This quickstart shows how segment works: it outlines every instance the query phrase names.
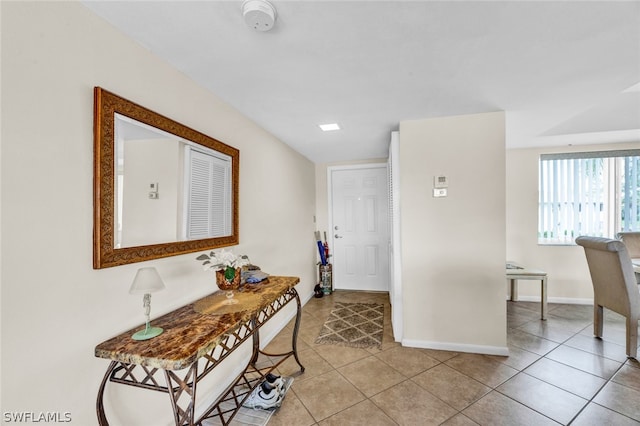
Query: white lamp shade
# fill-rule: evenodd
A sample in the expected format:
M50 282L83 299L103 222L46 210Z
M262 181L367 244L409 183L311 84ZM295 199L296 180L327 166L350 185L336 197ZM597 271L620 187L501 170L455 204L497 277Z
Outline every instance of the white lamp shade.
M155 267L146 267L144 268L140 268L137 272L129 291L130 294L145 294L155 292L164 289L165 286L160 276Z

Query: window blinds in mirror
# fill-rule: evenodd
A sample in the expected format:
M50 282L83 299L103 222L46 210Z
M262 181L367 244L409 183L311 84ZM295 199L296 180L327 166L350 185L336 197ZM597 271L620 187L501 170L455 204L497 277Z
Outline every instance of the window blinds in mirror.
M219 153L204 152L191 146L187 146L186 159L187 179L185 183L187 188L186 219L186 239L191 240L197 239L221 237L232 233L232 193L231 170L231 158Z

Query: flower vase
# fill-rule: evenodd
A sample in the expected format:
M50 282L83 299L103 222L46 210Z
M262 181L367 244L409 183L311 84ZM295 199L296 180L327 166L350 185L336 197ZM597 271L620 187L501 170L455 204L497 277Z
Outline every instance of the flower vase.
M234 278L230 280L227 279L225 275L225 270L220 270L216 271L216 283L220 290L225 291L226 296L227 300L222 304L229 305L238 303L238 300L234 298L234 290L238 289L240 285L241 275L241 269L236 267Z

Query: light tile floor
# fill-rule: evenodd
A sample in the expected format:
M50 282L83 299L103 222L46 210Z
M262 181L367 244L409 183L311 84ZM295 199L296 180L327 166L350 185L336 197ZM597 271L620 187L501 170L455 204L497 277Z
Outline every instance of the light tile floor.
M618 314L607 313L603 340L593 338L592 322L593 308L589 306L549 304L548 321L539 320L539 304L528 302L507 302L507 312L509 357L492 356L403 347L394 341L390 321L390 307L387 294L337 291L320 299L311 299L303 308L298 343L299 356L307 371L299 375L297 363L290 359L279 367L279 373L296 379L282 404L269 421L269 426L348 425L551 425L563 424L582 425L640 425L640 363L625 357L625 322ZM385 304L384 341L381 349L359 349L313 343L336 301ZM289 350L293 323L290 323L265 349L273 353Z

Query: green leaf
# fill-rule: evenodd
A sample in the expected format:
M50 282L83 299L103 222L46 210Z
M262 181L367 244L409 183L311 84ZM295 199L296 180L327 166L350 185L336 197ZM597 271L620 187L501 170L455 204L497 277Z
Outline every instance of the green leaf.
M235 277L236 272L235 268L227 267L225 271L225 279L229 281L232 281Z
M202 254L195 259L197 260L208 260L211 258L206 254Z

